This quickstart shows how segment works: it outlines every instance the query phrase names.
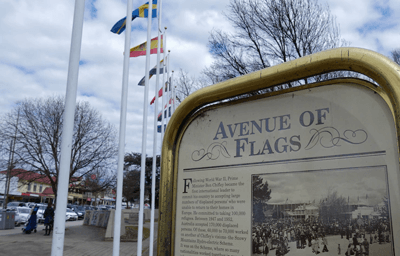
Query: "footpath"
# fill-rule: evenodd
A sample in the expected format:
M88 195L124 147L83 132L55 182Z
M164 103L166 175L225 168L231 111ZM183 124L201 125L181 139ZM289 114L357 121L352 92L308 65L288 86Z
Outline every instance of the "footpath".
M113 241L104 241L106 229L100 227L90 226L83 226L83 221L75 221L66 223L66 228L64 244L64 251L63 256L111 256L113 251ZM51 246L53 233L49 236L45 236L44 225L38 225L37 229L37 233L26 234L22 233L21 227L15 227L15 229L4 230L0 230L0 256L17 256L21 255L38 256L42 256L51 255ZM120 256L126 256L137 255L137 242L120 242ZM149 248L150 238L147 238L142 245L142 255L149 255ZM156 254L156 244L158 223L155 222L154 254ZM150 228L150 223L145 222L144 227Z

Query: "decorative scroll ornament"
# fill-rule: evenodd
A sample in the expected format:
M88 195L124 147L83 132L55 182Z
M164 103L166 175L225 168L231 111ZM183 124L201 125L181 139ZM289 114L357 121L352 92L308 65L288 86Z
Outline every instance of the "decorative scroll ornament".
M345 130L341 136L339 131L333 127L325 127L319 130L315 129L310 130L311 136L310 140L305 148L307 150L311 149L319 143L322 147L326 148L330 148L338 146L342 146L340 144L341 141L351 144L362 144L367 140L368 136L367 132L362 129L354 130L356 131L349 130Z
M224 156L226 158L230 158L230 155L226 147L227 143L226 141L221 142L223 143L215 142L213 143L208 146L207 150L203 149L196 150L193 152L191 157L193 161L199 161L205 158L208 160L214 160L218 159L220 155Z

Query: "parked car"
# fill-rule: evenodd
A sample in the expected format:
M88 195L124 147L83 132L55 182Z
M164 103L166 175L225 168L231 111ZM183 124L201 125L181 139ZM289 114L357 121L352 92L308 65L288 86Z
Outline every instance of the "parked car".
M85 208L81 206L76 206L76 205L72 207L71 210L72 210L78 215L78 219L83 219L85 214Z
M86 212L86 210L92 210L94 209L90 206L88 205L84 205L86 206L83 206Z
M37 205L39 208L37 212L38 219L38 223L43 223L44 221L44 211L46 210L47 206L47 204L37 204Z
M11 208L22 207L28 207L28 205L26 203L22 202L12 201L14 202L10 202L7 204L7 208Z
M78 215L72 210L68 208L66 208L66 220L69 221L76 221L78 219Z
M37 204L33 202L27 202L26 205L27 207L31 208L35 205Z
M16 207L15 210L15 226L20 226L21 224L25 224L28 220L30 216L31 209L28 207Z

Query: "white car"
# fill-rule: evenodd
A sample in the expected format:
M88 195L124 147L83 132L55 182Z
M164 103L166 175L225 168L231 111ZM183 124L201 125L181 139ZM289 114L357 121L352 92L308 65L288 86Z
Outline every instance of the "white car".
M28 220L30 216L31 208L27 207L16 207L15 210L15 226L19 226L21 224L25 224Z
M37 212L38 219L38 223L44 222L44 211L46 210L47 206L46 204L37 204L38 209L39 208Z
M78 215L72 210L68 208L66 210L66 220L69 221L67 220L72 220L74 221L78 219Z

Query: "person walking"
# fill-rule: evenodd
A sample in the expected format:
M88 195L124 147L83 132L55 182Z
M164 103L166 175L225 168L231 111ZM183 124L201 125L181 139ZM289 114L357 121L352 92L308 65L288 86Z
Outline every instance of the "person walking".
M36 205L35 204L30 213L30 216L28 221L25 227L25 228L22 229L25 234L30 234L33 230L36 234L37 228L37 212L39 209L40 208Z
M49 202L47 207L44 213L44 218L45 218L44 222L45 228L45 236L49 236L53 228L54 216L54 209L52 208L52 204L53 203Z

